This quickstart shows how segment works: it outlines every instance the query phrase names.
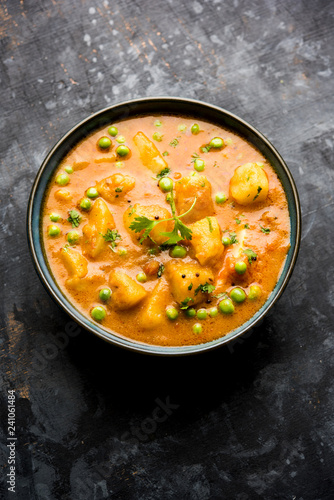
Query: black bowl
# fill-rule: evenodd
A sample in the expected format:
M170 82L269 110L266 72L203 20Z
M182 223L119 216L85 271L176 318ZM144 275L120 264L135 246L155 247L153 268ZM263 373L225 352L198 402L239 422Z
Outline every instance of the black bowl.
M293 271L299 249L301 230L301 213L297 190L292 176L282 157L265 137L248 123L229 112L213 105L190 99L169 97L155 97L138 99L117 104L102 110L83 120L63 136L53 148L42 163L35 180L29 200L27 222L28 239L33 261L40 279L53 299L81 326L108 342L138 352L159 355L184 355L206 351L230 342L251 329L261 320L282 294ZM170 114L187 115L214 123L237 133L256 147L270 163L278 175L284 188L288 202L291 225L290 247L284 267L275 288L259 311L249 320L241 326L225 336L209 342L197 345L168 347L145 344L121 337L116 332L111 333L95 323L78 311L59 288L48 265L44 250L41 229L41 214L44 196L48 184L55 170L61 161L76 144L95 130L114 122L144 114Z

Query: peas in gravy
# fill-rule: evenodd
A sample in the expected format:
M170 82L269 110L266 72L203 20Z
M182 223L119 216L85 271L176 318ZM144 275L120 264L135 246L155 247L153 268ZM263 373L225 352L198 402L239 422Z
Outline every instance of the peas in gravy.
M49 266L59 287L80 312L110 331L126 338L145 343L166 346L178 346L204 343L226 335L247 321L259 310L273 290L282 270L290 244L290 223L287 201L282 185L273 168L255 147L233 132L211 123L183 116L150 116L136 117L113 123L93 133L76 146L59 165L45 194L42 222L43 241Z

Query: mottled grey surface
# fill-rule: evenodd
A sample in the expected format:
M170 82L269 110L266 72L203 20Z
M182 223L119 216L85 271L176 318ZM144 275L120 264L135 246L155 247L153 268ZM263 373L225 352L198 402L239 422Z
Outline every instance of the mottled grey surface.
M334 5L332 1L268 0L228 1L124 0L0 0L1 155L0 212L1 241L1 413L2 423L0 453L2 498L33 499L201 500L236 499L325 500L334 499L334 414L333 373L334 354L333 319L334 292L333 281L333 147L334 113L333 84ZM107 105L130 98L165 94L196 98L222 106L252 123L270 139L290 166L299 190L303 214L303 240L297 267L284 296L253 334L233 345L202 356L182 359L157 359L134 355L107 345L87 333L72 331L68 317L53 303L41 285L30 260L25 235L26 206L33 179L45 154L64 132L87 115ZM16 389L17 474L16 493L7 493L7 389Z

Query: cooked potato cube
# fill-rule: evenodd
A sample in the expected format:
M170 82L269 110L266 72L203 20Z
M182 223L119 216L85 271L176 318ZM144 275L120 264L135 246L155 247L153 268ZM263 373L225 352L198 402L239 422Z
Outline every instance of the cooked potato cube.
M248 163L236 168L233 176L230 181L230 193L234 200L241 205L249 205L256 202L261 202L265 200L267 196L269 188L267 175L258 163Z
M146 297L147 293L144 287L130 277L122 271L112 271L109 280L109 284L113 292L112 297L112 304L115 309L123 310L132 308L138 304Z
M142 132L138 132L133 139L139 151L140 158L144 166L150 169L153 173L158 174L162 170L168 166L166 162L153 142Z
M129 207L125 212L123 216L124 225L128 230L133 238L133 240L139 242L144 230L139 233L136 233L130 229L130 224L134 221L136 217L145 217L151 220L167 219L172 217L171 216L170 212L165 208L156 205L144 206L137 204L133 207ZM163 244L169 238L160 234L162 232L169 232L173 230L173 221L162 221L153 228L149 235L152 240L159 245Z
M196 202L191 212L181 219L185 223L195 222L203 218L214 214L214 207L211 195L211 184L204 175L196 175L198 174L185 177L175 183L175 201L177 210L180 215L190 209L196 197L197 197Z
M170 301L170 295L169 288L168 284L164 278L160 278L154 288L147 300L145 302L138 318L138 322L141 327L145 329L154 329L166 321L166 317L165 310Z
M207 217L188 226L192 232L192 238L189 242L195 251L195 256L202 265L212 264L215 261L221 256L224 250L221 239L221 230L216 217Z
M102 199L97 199L94 204L93 207L89 213L89 217L88 224L83 227L83 237L82 246L84 254L94 258L107 246L107 243L103 237L109 228L111 230L115 228L115 224L113 216L105 203Z
M116 199L124 197L124 195L134 188L135 184L135 179L130 176L119 174L114 174L109 177L102 180L96 184L96 188L101 196L107 201L111 203L115 202Z
M206 298L206 294L204 294L200 291L196 292L198 287L207 283L213 284L214 280L214 276L212 272L209 268L203 267L195 262L185 263L183 261L171 260L166 264L165 271L165 275L170 285L172 294L175 300L180 304L189 298L193 300L188 301L187 305L191 306L201 302Z
M87 275L88 269L88 263L86 259L80 252L69 247L61 248L60 254L61 258L68 273L69 277L66 282L66 285L72 288L77 286L81 279Z

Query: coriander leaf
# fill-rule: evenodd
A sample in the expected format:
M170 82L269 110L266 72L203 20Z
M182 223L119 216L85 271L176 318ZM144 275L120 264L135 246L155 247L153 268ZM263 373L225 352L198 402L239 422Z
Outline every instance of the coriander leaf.
M76 227L78 227L81 221L81 215L75 210L71 210L67 213L69 213L69 216L67 220L71 223L73 228Z
M180 305L180 309L182 309L183 310L188 308L189 306L189 302L194 300L190 297L186 297L186 299L182 301L181 301Z
M250 249L247 249L242 252L247 256L249 264L250 263L253 263L251 262L257 260L257 255L254 251Z
M115 192L118 192L116 193L121 192L123 191L123 187L117 187L116 189L115 187Z
M206 145L206 146L200 148L203 153L208 153L210 151L211 147L210 145Z
M221 292L223 293L220 293L216 295L212 295L212 298L218 298L216 299L224 298L224 299L228 298L228 294L225 292Z
M163 264L159 264L158 272L157 273L157 277L160 278L161 278L162 275L165 269L165 266Z
M203 293L212 293L215 289L216 288L215 286L210 284L207 282L203 285L204 284L201 284L197 287L195 291L195 295L197 295L200 291Z
M262 187L260 186L258 186L257 191L257 193L253 199L254 202L259 195L262 190Z
M210 217L206 217L207 221L208 219L209 229L210 233L214 232L213 231L212 221L211 221Z
M161 232L160 235L168 238L168 240L163 244L170 246L175 245L180 241L183 239L180 235L179 237L178 229L176 221L174 227L173 231L169 232Z
M244 228L249 229L249 225L247 222L244 226Z
M135 214L136 210L131 204L129 208L130 208L128 215L130 217L134 212Z
M189 292L193 287L193 283L190 283L190 284L188 287Z
M237 218L236 217L235 222L238 224L242 223L241 222L241 220Z
M117 240L121 240L122 238L120 234L118 233L117 229L111 229L113 230L107 229L107 231L104 235L101 233L106 242L110 242L110 245L109 245L112 250L115 251L114 248L117 246L116 241Z
M158 174L157 175L156 179L159 180L164 177L168 175L170 173L170 169L167 167L166 167Z
M173 139L170 143L169 145L174 148L179 144L179 140L177 140L181 137L176 137L178 138Z
M237 234L235 232L231 232L229 235L229 236L231 240L231 244L235 244L238 243Z
M269 229L271 228L265 228L261 225L260 224L261 231L266 234L269 234L271 230Z
M200 158L198 154L196 152L192 154L192 158L191 163L194 163L196 159Z
M141 217L135 217L134 221L130 224L129 228L136 233L143 231L144 231L140 240L141 244L146 238L152 230L160 221L151 220L144 216L139 216Z
M169 155L168 151L166 151L162 153L162 156L169 156Z

